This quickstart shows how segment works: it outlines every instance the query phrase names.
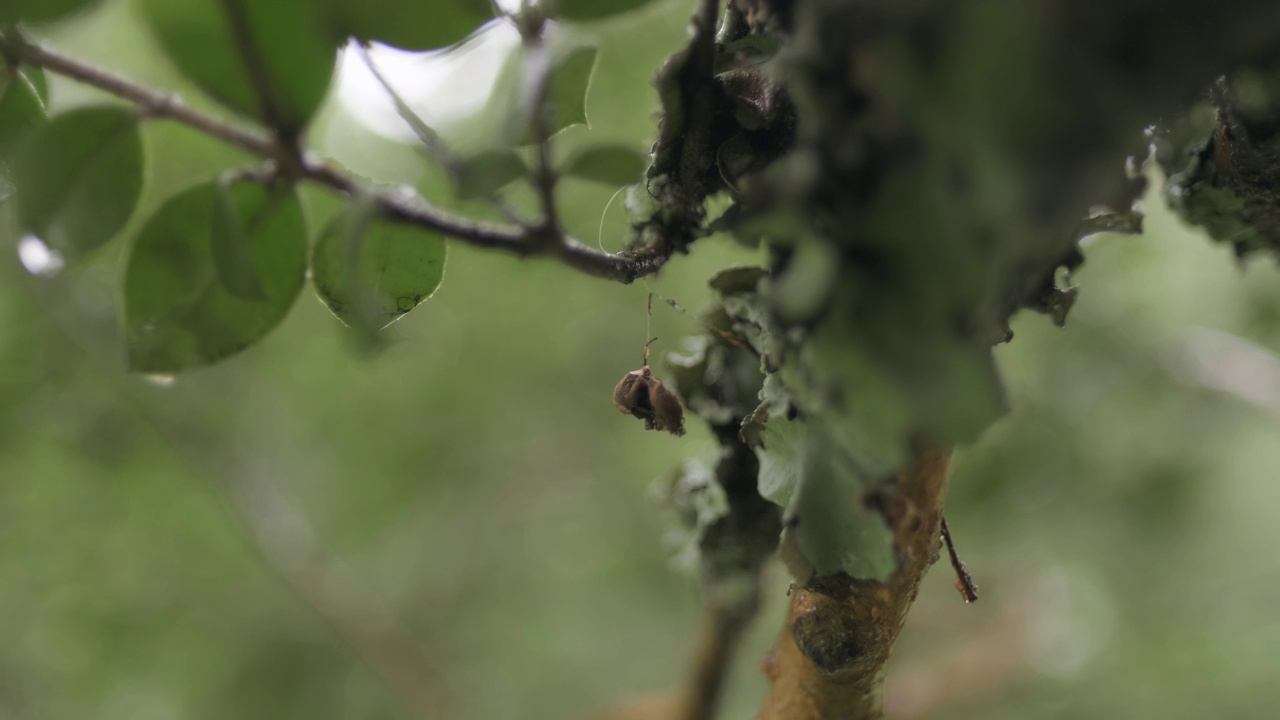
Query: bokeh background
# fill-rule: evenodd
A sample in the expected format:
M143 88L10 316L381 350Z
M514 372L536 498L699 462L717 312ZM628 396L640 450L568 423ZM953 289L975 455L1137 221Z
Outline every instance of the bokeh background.
M122 237L84 266L56 271L19 252L9 217L0 214L0 718L220 718L389 720L414 716L399 691L367 661L370 649L393 657L447 720L584 718L625 698L664 692L681 679L699 609L697 580L671 569L652 484L685 458L711 455L714 443L696 423L685 438L647 432L611 406L612 385L640 361L647 291L660 292L695 313L710 299L704 280L718 268L759 258L722 237L706 239L648 283L620 287L552 265L452 247L444 285L432 299L394 325L381 353L359 352L309 289L277 332L245 355L177 379L126 375L116 316ZM944 565L930 574L891 664L886 705L892 718L1275 718L1280 710L1280 277L1272 260L1245 263L1171 218L1152 194L1145 236L1090 238L1080 300L1065 330L1031 314L1015 318L1016 340L996 350L1014 410L957 458L947 511L959 548L984 590L979 604L964 606ZM638 13L585 29L602 44L588 101L589 127L573 127L558 138L558 153L609 139L646 150L656 104L648 77L685 36L688 2L663 0ZM447 205L451 195L359 72L348 68L310 136L315 147L377 181L412 183ZM219 113L167 65L126 1L110 0L90 15L36 30L55 47L156 86L177 89L194 105ZM499 33L472 59L378 56L422 113L461 138L502 53ZM175 125L157 122L144 128L152 170L140 218L174 192L244 157ZM757 666L780 624L787 579L774 567L766 606L738 660L721 717L751 718L765 688ZM609 188L565 182L564 219L574 235L616 250L625 214ZM660 304L652 319L657 351L675 350L697 322ZM56 110L105 99L75 84L53 80ZM316 191L307 195L314 228L337 203Z

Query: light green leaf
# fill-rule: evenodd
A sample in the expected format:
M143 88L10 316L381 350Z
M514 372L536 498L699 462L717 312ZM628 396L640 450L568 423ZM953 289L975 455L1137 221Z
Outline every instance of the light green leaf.
M606 18L610 16L635 10L647 5L652 0L553 0L550 4L550 13L555 17L572 21L591 21Z
M89 253L111 239L126 223L139 199L143 180L143 151L136 120L131 112L117 107L91 107L76 110L57 116L27 136L21 144L14 172L20 221L25 229L37 235L48 245L70 259Z
M905 439L912 426L911 402L909 398L841 324L828 321L816 329L796 356L789 356L779 373L784 385L790 390L797 405L808 414L827 418L827 429L850 452L855 453L861 462L877 472L888 472L905 462Z
M0 6L0 25L15 23L19 21L40 22L55 20L71 14L83 11L96 2L96 0L5 0Z
M211 251L218 278L225 289L237 298L253 301L265 301L267 297L255 269L249 245L250 237L239 215L232 192L234 182L220 181L216 185L216 191L211 222Z
M795 250L784 272L775 279L769 289L768 296L777 315L789 324L808 323L821 314L829 300L832 290L840 280L841 260L838 250L834 245L818 237L808 237L804 241L796 243Z
M129 369L149 373L174 373L213 363L242 351L268 334L286 316L301 288L305 272L307 233L301 205L294 191L285 187L267 188L247 181L230 186L228 196L236 217L243 223L249 260L265 297L257 302L237 297L220 282L212 250L213 219L218 198L217 182L208 182L185 191L167 201L144 225L129 253L124 280L124 310Z
M784 523L793 527L798 548L819 576L842 571L856 578L887 579L896 569L893 536L882 516L870 507L868 497L880 479L870 473L847 451L818 427L804 436L799 457L801 478L785 516Z
M312 280L317 293L333 313L348 326L380 328L390 324L411 310L435 291L442 281L446 254L445 242L440 238L417 227L372 216L357 202L331 220L315 245L312 257Z
M338 47L326 25L327 19L315 0L141 0L144 16L165 51L183 73L215 99L237 111L288 132L301 131L321 103L329 85ZM228 8L241 14L252 40L249 48L242 48L237 42ZM261 83L269 99L265 108L261 101L254 82Z
M462 200L490 197L503 187L527 174L528 169L518 152L508 149L490 149L460 161L452 168L458 196Z
M349 36L365 41L374 41L410 50L427 50L447 46L460 41L493 17L491 0L437 0L430 2L419 0L326 0L332 25L343 39Z
M618 145L605 145L588 148L572 157L562 170L563 174L614 186L623 186L638 182L642 179L646 166L646 161L642 155L629 147Z
M717 272L708 281L708 285L722 296L752 293L756 293L760 281L768 276L767 269L757 266L739 266L724 269Z
M760 464L758 487L761 496L784 508L790 504L800 477L800 468L797 460L797 442L801 424L779 415L764 423L760 436L761 446L756 449Z
M880 478L864 466L821 425L823 421L788 420L782 415L768 418L762 435L763 446L756 450L761 463L758 482L761 495L785 507L784 522L790 536L784 540L803 556L804 563L789 563L795 573L797 564L818 577L843 572L860 579L884 579L895 571L892 534L880 515L865 502ZM796 577L802 582L809 577Z
M773 209L769 210L749 209L736 214L731 220L726 219L726 229L734 235L739 241L755 248L763 240L788 245L794 243L796 239L813 235L808 223L792 211L785 209Z

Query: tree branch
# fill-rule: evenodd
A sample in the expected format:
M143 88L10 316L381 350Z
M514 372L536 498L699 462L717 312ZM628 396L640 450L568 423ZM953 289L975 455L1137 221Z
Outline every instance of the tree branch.
M743 632L753 613L744 616L731 610L721 603L712 600L708 605L695 650L694 660L686 684L681 693L673 720L712 720L717 710L730 664Z
M781 528L777 508L761 497L757 491L759 461L753 449L742 440L737 429L741 418L727 424L711 426L722 446L722 455L715 471L715 481L723 494L727 507L725 515L703 529L699 543L706 608L690 671L678 699L674 720L712 720L716 715L731 660L744 632L757 613L760 604L762 571L766 562L773 557Z
M546 102L551 70L549 53L540 35L529 42L532 56L537 58L534 67L538 73L535 77L536 89L534 93L532 125L537 143L537 167L535 175L535 183L543 210L543 229L554 239L562 234L556 203L555 192L558 178L552 167L551 152L551 135L548 123Z
M672 253L656 244L617 254L600 251L567 236L558 244L540 242L540 233L525 228L489 223L448 213L416 194L397 191L378 190L369 192L381 211L391 220L414 225L481 248L502 251L521 257L549 257L588 275L627 284L658 271ZM256 130L239 126L190 108L175 94L158 91L8 33L0 33L0 51L15 60L78 81L134 103L147 116L170 120L285 168L296 162L293 149ZM363 182L305 153L300 171L301 178L347 194L353 193Z
M899 562L896 572L885 581L855 579L842 574L817 578L793 591L784 631L763 666L771 686L757 720L870 720L881 717L881 686L885 665L926 570L938 559L940 550L941 501L949 469L950 452L921 447L911 467L898 474L879 502L880 508L893 534Z
M680 556L696 551L704 598L704 610L692 653L691 663L679 687L664 696L617 706L598 720L712 720L716 715L732 660L744 633L759 611L763 568L775 555L782 526L780 508L759 494L760 460L754 447L741 436L743 418L759 403L759 385L745 380L759 368L759 359L746 345L723 336L718 328L708 327L702 355L690 365L684 357L678 364L667 356L673 387L683 396L689 411L705 420L720 445L720 454L713 473L700 463L688 463L672 477L663 501L684 532L692 533Z
M536 145L536 166L533 180L543 212L540 230L543 243L556 243L562 235L556 204L555 191L558 178L552 167L551 152L551 132L547 102L552 70L550 52L544 40L546 21L540 10L527 6L518 23L525 55L525 86L520 91L522 96L527 96L530 125Z
M662 106L662 118L647 175L647 191L658 201L659 209L650 217L634 225L636 236L645 241L650 233L656 234L656 244L667 248L667 252L682 251L703 232L706 198L725 186L715 162L719 147L726 138L716 134L725 117L733 117L735 107L715 79L715 42L718 0L699 0L692 18L690 43L670 57L658 72L655 83Z
M240 127L195 110L186 105L178 95L151 89L102 69L25 40L15 34L0 33L0 51L21 63L42 68L53 73L64 76L132 102L148 115L172 120L189 127L203 134L262 158L275 159L278 151L272 139L255 131Z

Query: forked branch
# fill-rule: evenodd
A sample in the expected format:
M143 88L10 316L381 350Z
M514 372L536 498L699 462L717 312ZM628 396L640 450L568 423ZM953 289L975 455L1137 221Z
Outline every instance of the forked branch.
M658 272L672 252L653 246L622 253L610 253L596 249L565 235L557 243L545 243L546 230L486 222L449 213L416 194L363 188L363 181L304 152L298 171L300 178L350 195L359 187L369 193L385 215L395 221L411 224L475 246L509 253L522 257L546 256L588 275L624 283ZM286 169L297 165L295 148L254 128L247 128L189 107L174 93L156 90L24 39L13 32L0 33L0 53L14 62L36 67L81 82L133 103L145 116L170 120Z

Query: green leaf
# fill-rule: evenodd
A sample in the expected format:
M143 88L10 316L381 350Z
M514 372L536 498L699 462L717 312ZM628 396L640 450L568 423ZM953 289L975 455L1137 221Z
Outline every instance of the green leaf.
M85 255L111 239L126 223L139 199L143 180L143 150L136 120L131 112L117 107L90 107L76 110L57 116L25 137L14 166L19 217L24 227L69 259Z
M348 326L382 328L397 320L433 293L442 282L446 253L445 243L441 238L420 228L372 216L357 202L331 220L314 247L312 258L312 280L317 293L333 313Z
M798 581L839 572L861 579L885 579L895 571L892 534L880 514L870 508L866 500L880 478L864 466L822 425L822 421L787 420L783 415L769 417L762 434L763 446L755 450L761 462L758 480L759 490L763 496L785 507L784 524L787 528L784 543L802 556L803 562L788 561Z
M289 133L304 128L326 94L335 61L337 48L320 7L312 0L142 0L143 14L166 53L187 77L218 101L235 110ZM237 41L228 7L241 14L252 41L243 49ZM254 82L261 83L268 99L264 108Z
M760 463L758 478L758 489L761 496L785 509L790 503L800 479L800 466L797 460L797 442L801 424L779 416L765 421L760 437L760 446L756 450Z
M25 67L15 72L7 67L0 66L0 200L9 195L5 188L10 182L10 167L13 162L22 138L46 122L45 106L38 88Z
M755 293L761 280L768 276L768 272L765 268L757 266L738 266L718 271L707 281L710 287L722 296Z
M19 21L40 22L55 20L71 14L83 11L96 2L96 0L5 0L0 7L0 25L15 23Z
M635 10L647 4L652 0L553 0L550 4L550 13L555 17L572 21L590 21L602 19L610 16Z
M455 191L460 199L468 200L480 197L491 197L503 186L527 173L527 168L518 154L509 148L489 148L473 154L460 156L454 152L437 132L424 121L408 104L380 70L366 47L356 46L352 49L364 63L393 103L400 118L411 127L428 155L449 174L455 185ZM377 329L361 326L360 341L366 348L376 346L372 333ZM480 122L480 137L492 134L485 132L484 126L494 127L492 122ZM456 48L442 54L446 55L466 51L465 48Z
M253 301L265 301L267 298L254 266L249 244L250 236L239 215L232 192L234 182L220 181L216 185L216 191L211 224L211 252L218 278L224 288L237 298Z
M465 128L452 139L454 144L468 154L496 147L512 147L532 144L536 140L531 123L534 116L531 103L535 93L535 69L529 49L521 45L514 45L503 61L484 107ZM585 45L564 33L553 33L547 44L547 77L546 100L551 111L548 117L547 131L552 135L572 125L586 123L585 100L597 53L596 47Z
M492 196L504 186L528 174L528 169L520 155L511 149L490 149L459 161L452 170L459 199L467 200Z
M483 136L472 140L471 145L507 146L526 145L536 142L532 126L533 110L529 105L534 94L528 50L522 46L516 46L503 64L490 95L490 99L477 119L478 127L473 134ZM547 131L551 136L572 125L586 123L585 100L597 52L596 47L558 43L553 40L548 49L550 55L546 94L546 101L550 109Z
M268 334L290 310L303 284L306 261L307 231L300 202L292 189L239 182L229 188L228 197L235 215L243 224L249 260L265 297L255 301L235 296L220 280L212 250L213 225L219 190L215 181L186 190L168 201L146 222L129 253L124 280L124 317L130 370L149 373L174 373L213 363L242 351Z
M818 237L811 237L796 243L795 250L784 272L777 277L770 288L768 294L777 315L789 324L801 324L810 322L819 316L828 303L832 290L840 280L841 258L836 247Z
M380 71L363 48L356 48L377 81L392 100L398 115L410 126L427 152L450 173L459 199L467 200L492 196L504 186L528 173L528 169L520 155L512 149L503 147L483 150L469 156L460 157L455 155L438 133L425 122L408 104Z
M597 49L593 46L580 46L561 53L553 53L552 64L546 97L551 110L551 121L547 129L552 135L574 124L588 124L585 107L586 98L597 55Z
M427 50L451 45L463 39L493 17L491 0L436 0L430 3L419 0L326 0L332 24L343 40L349 36L365 41L374 41L410 50Z
M826 418L827 429L848 451L856 454L862 464L877 472L890 472L906 460L904 452L905 442L914 420L910 398L878 365L843 323L828 321L814 330L798 354L788 357L779 374L797 406L807 414Z
M605 145L586 149L572 157L562 170L563 174L614 186L622 186L638 182L642 179L646 166L646 162L643 156L629 147L618 145Z

